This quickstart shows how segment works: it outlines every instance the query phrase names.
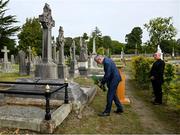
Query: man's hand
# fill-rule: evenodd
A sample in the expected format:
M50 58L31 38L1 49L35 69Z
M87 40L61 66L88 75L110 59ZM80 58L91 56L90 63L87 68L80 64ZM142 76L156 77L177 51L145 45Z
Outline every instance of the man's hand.
M153 80L155 79L154 76L151 76L150 79Z

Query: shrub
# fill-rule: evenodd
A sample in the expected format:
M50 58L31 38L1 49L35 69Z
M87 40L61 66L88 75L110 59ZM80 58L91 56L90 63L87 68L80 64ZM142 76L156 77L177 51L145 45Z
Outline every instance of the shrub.
M135 80L140 84L138 85L145 86L149 86L149 81L150 81L149 77L150 67L152 63L152 60L148 58L146 58L142 56L137 56L139 57L133 57L132 61L133 71L134 76Z

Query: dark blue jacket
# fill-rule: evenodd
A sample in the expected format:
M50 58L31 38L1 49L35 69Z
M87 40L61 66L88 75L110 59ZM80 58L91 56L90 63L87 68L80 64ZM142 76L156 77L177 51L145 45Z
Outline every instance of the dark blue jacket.
M121 82L121 77L117 68L114 62L109 58L105 57L103 61L104 69L105 74L101 82L104 86L105 83L107 83L107 86L110 87L111 85L111 84L115 83L117 84L120 80Z

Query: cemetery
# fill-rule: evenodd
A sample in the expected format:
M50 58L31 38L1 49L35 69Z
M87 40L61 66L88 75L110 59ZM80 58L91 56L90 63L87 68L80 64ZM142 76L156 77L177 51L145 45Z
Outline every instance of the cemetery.
M111 41L110 36L103 36L97 26L90 36L86 38L87 35L85 33L74 38L64 36L65 30L61 24L57 24L53 17L53 10L49 4L45 3L41 13L36 18L27 20L26 21L37 23L38 29L33 25L32 30L39 29L38 38L28 41L30 44L26 43L27 39L23 35L23 29L26 25L22 27L18 36L19 40L19 45L13 49L9 46L3 43L3 36L0 32L0 45L2 43L0 50L0 134L47 134L51 133L58 134L134 134L179 134L180 130L179 126L180 122L180 84L180 45L179 38L177 41L173 40L167 41L167 45L173 44L173 51L170 53L168 47L162 44L167 40L158 40L156 45L152 46L147 43L143 45L137 41L132 41L137 43L131 43L133 32L126 35L127 40L127 44L123 44ZM106 58L110 58L117 67L121 80L118 84L116 91L116 97L121 103L124 109L122 114L113 113L116 107L113 102L111 115L107 117L99 117L97 113L101 112L106 104L107 93L109 93L108 86L101 87L99 83L104 76L106 75L104 65L97 64L95 59L97 55L103 56ZM152 88L149 73L154 61L153 56L155 52L161 54L161 60L165 61L163 92L163 101L162 105L153 105L151 102L153 98ZM58 37L54 36L52 31L56 24L58 27ZM111 42L111 47L109 44L109 38ZM0 7L3 0L0 0ZM37 45L32 41L36 40Z

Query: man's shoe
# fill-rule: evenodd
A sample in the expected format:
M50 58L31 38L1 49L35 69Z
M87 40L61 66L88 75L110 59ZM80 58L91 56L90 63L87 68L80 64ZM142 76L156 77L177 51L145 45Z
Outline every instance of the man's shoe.
M110 116L110 113L109 113L101 112L103 113L99 113L98 116L105 117L106 116Z
M123 113L123 110L118 110L114 111L114 113L120 114Z
M155 105L161 105L163 103L152 101L152 104Z

